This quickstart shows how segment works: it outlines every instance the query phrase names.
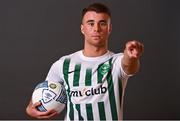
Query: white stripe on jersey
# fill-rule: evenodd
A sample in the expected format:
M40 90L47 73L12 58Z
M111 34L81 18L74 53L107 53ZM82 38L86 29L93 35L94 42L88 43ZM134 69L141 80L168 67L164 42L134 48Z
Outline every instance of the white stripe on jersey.
M93 109L93 118L96 119L101 119L99 117L99 113L98 104L97 103L93 103L92 105Z

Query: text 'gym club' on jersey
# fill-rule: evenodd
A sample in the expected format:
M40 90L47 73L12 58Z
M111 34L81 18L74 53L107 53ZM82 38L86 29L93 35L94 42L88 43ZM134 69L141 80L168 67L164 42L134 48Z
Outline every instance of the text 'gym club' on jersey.
M64 56L54 63L51 68L45 80L49 80L58 82L63 83L66 89L67 97L68 98L67 105L67 109L66 120L122 120L123 103L123 99L125 87L129 76L123 70L121 64L121 60L124 53L115 54L109 51L105 54L101 56L97 57L84 57L82 50L69 55Z

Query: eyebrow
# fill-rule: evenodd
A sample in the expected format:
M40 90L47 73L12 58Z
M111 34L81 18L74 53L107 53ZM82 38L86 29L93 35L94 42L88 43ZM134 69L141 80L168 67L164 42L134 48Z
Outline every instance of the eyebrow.
M85 23L94 22L94 20L93 20L89 20Z
M94 20L93 20L89 20L85 23L94 22ZM107 21L105 20L101 20L98 22L103 22L107 23Z

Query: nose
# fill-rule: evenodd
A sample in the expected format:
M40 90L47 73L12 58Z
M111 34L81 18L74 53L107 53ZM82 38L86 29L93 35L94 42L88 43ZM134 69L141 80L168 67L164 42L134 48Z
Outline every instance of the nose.
M101 29L99 24L95 24L94 26L94 30L95 32L99 32Z

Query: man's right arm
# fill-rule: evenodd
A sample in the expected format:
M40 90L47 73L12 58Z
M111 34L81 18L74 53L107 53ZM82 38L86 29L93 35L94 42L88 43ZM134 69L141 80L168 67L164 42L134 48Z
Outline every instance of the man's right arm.
M33 105L32 101L31 99L27 107L26 108L26 113L33 119L51 119L55 118L58 114L59 113L53 110L51 110L44 112L38 111L36 107L42 105L40 104L42 103L38 102L34 104Z
M31 118L36 119L51 119L58 115L58 113L56 111L52 110L44 112L38 111L36 107L40 106L41 104L42 103L38 102L34 104L33 105L32 101L31 99L26 109L26 112ZM51 69L50 69L48 74L46 78L46 80L52 80L56 82L60 82L61 80L60 76L61 77L59 74L62 72L59 72L59 71L61 67L62 62L60 61L56 61L51 67Z

